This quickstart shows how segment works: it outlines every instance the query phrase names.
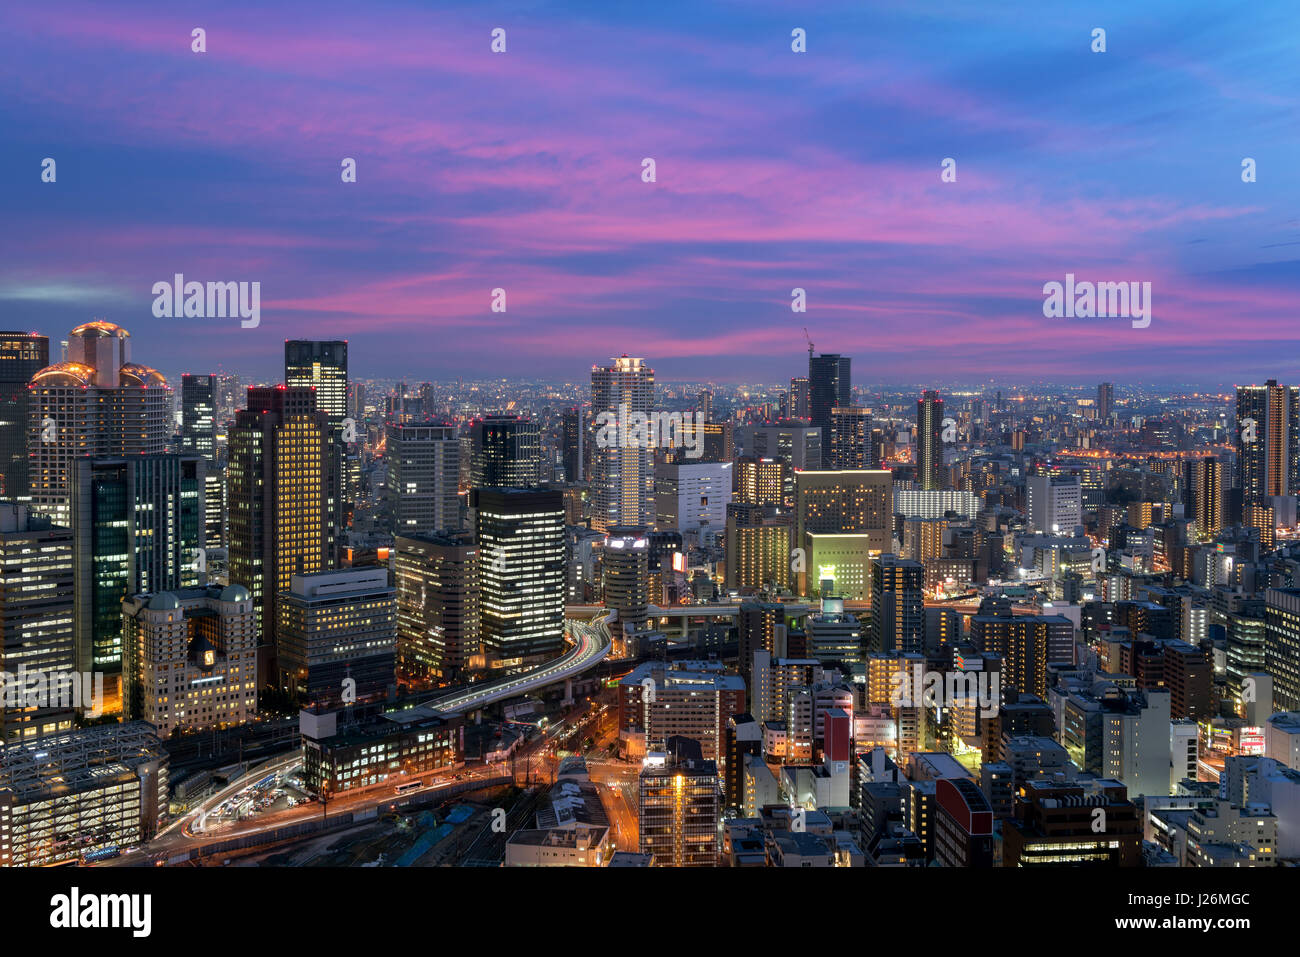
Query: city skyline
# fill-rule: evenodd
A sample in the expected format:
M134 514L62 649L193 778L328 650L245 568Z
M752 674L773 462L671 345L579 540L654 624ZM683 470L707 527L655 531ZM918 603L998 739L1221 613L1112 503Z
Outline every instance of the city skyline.
M337 9L326 25L305 27L293 6L154 11L134 4L106 13L75 3L56 15L11 9L0 15L7 147L0 157L0 207L9 223L0 275L0 322L54 333L100 316L159 343L157 366L209 372L214 351L226 367L272 376L285 338L350 338L361 376L383 367L431 381L503 371L567 379L620 352L651 357L664 381L782 380L799 371L804 326L822 351L855 356L859 382L936 381L963 375L1226 385L1272 377L1295 380L1300 360L1279 357L1297 338L1288 310L1298 288L1295 221L1271 212L1294 204L1296 187L1282 172L1295 144L1296 71L1284 42L1295 15L1280 3L1264 3L1243 19L1204 5L1158 4L1138 15L1110 3L1085 12L1020 6L993 14L948 3L913 12L901 3L791 13L775 7L659 8L590 18L580 6L422 9L393 2L374 10ZM154 318L152 286L179 273L200 282L260 282L262 320ZM1152 322L1043 317L1045 283L1151 282ZM806 290L807 312L791 313L793 289ZM506 29L506 52L493 54L491 30ZM342 159L356 160L356 183L341 181ZM194 27L206 30L205 52L190 51ZM56 181L41 182L45 157L57 161ZM792 51L793 29L806 31L806 53ZM1106 52L1092 50L1094 29L1107 30ZM491 311L496 288L507 291L506 312ZM1242 181L1245 158L1258 164L1255 182ZM643 159L655 159L655 182L643 182ZM951 157L957 180L941 179Z

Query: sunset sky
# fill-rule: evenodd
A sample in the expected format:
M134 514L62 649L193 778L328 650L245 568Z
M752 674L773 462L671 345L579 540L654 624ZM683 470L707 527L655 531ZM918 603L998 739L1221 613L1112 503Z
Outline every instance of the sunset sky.
M274 377L285 337L349 338L354 374L430 379L491 375L581 379L593 363L624 352L648 357L662 380L777 381L806 370L805 325L819 350L852 355L855 382L1098 380L1217 384L1300 378L1300 55L1300 3L1282 2L971 3L967 0L786 4L757 2L549 3L222 3L5 3L0 14L0 327L62 335L96 315L130 329L138 358L171 373L219 368ZM1044 319L1043 285L1070 272L1082 280L1151 282L1154 321L1141 330L1120 319ZM180 272L192 280L261 282L261 327L243 330L236 319L154 319L151 286ZM807 289L808 312L791 313L791 288ZM342 158L357 159L358 182L340 182ZM508 312L489 311L493 288L506 289ZM207 53L191 53L192 28L206 29ZM57 182L41 183L42 158L57 160ZM943 158L957 160L957 182L940 182ZM490 52L494 27L506 29L507 53ZM656 159L657 183L641 181L642 158ZM807 31L807 53L791 52L793 28ZM1241 182L1244 157L1257 161L1257 183ZM1095 27L1106 29L1106 53L1091 52Z

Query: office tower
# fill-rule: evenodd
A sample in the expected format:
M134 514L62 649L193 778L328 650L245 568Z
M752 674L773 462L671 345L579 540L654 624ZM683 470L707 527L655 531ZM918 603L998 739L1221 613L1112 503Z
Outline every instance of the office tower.
M479 608L478 549L467 538L412 533L395 538L395 573L398 625L398 672L404 679L415 682L454 681L469 665L470 659L479 653Z
M820 611L808 616L806 624L808 656L829 664L849 664L864 661L863 628L857 617L845 611L843 598L823 597L820 604Z
M728 463L687 461L657 463L655 470L655 497L656 527L663 530L695 531L705 527L721 530L725 526L727 506L732 498L732 464Z
M562 458L566 481L570 483L579 483L586 480L586 461L588 456L586 418L582 407L575 407L563 413L562 424Z
M794 473L800 470L817 470L823 467L829 444L824 444L821 427L794 421L758 425L745 428L742 432L743 452L748 456L775 460L784 466L783 481L784 505L793 505Z
M1074 528L1082 523L1082 503L1080 482L1076 476L1055 476L1040 473L1026 477L1027 516L1033 529L1044 534L1072 534Z
M732 503L727 506L725 576L727 589L749 593L767 587L790 588L792 581L792 565L797 566L792 560L792 526L787 519L765 519L762 506Z
M704 389L697 393L696 402L696 409L702 416L702 421L710 424L713 420L713 403L714 395L712 391L708 389Z
M785 623L784 608L782 604L773 602L745 601L740 606L737 618L738 650L737 669L748 687L753 688L752 671L755 651L764 651L771 657L784 657Z
M205 539L208 548L219 547L225 543L224 517L226 510L224 471L218 459L216 435L217 376L196 374L182 374L182 414L181 451L202 456L206 464L204 479Z
M473 454L471 484L475 487L501 487L524 488L538 486L542 480L542 465L540 427L538 422L514 415L489 415L472 426Z
M1098 385L1097 390L1097 419L1103 422L1108 422L1113 412L1113 383L1106 382Z
M943 479L944 460L942 435L944 412L944 404L937 391L926 390L917 404L917 424L916 447L917 481L922 490L942 489L947 483Z
M1264 386L1237 386L1237 423L1236 446L1238 458L1239 480L1244 502L1250 503L1266 497L1295 494L1300 488L1300 387L1279 385L1276 380L1269 379Z
M616 617L609 630L616 650L620 653L625 647L627 631L643 626L647 618L649 569L647 529L643 526L631 527L610 526L602 554L604 606L616 612Z
M1272 676L1274 700L1278 711L1300 711L1300 588L1269 588L1265 593L1265 670Z
M123 713L126 720L147 720L164 739L176 732L198 731L242 724L255 718L257 711L257 644L256 617L250 592L241 585L219 586L214 585L134 595L121 603L123 642Z
M155 837L168 812L168 756L152 727L140 721L70 731L0 749L0 866L39 866L82 861L99 851L137 847Z
M260 673L264 680L274 680L278 622L278 594L289 589L292 576L329 570L337 565L331 534L329 495L338 459L331 453L331 428L327 414L316 409L316 392L307 388L278 386L273 388L249 387L246 408L238 412L230 433L228 470L228 581L248 587L256 606L261 647Z
M284 384L290 388L310 388L315 391L317 411L325 413L329 420L331 451L337 461L330 473L329 504L331 547L338 548L347 522L347 514L360 484L360 458L345 442L345 420L348 416L348 341L285 340Z
M31 381L30 417L28 421L29 474L33 509L64 525L69 525L73 458L86 456L102 458L163 453L173 430L168 420L169 388L164 377L154 369L130 361L129 332L114 324L95 320L77 327L69 334L68 359L38 371Z
M653 450L624 424L631 417L652 412L654 396L654 374L643 359L623 355L607 367L593 367L591 410L596 439L592 451L592 527L603 532L613 525L649 525L653 523ZM616 442L607 440L611 433L616 434Z
M924 563L936 560L944 556L945 535L953 523L947 518L906 518L903 524L903 557Z
M870 649L874 652L924 653L924 610L922 593L924 568L920 563L886 553L873 558L870 563L871 589Z
M736 462L736 499L739 503L780 508L785 504L788 484L790 494L793 489L793 474L784 463L772 458L749 456L743 456Z
M1204 541L1212 541L1222 528L1222 463L1212 455L1201 458L1184 461L1183 498L1185 509L1185 517L1195 522L1197 534Z
M851 405L851 361L849 357L836 354L824 354L809 357L809 421L821 431L821 446L823 450L829 449L831 444L831 410L836 407L846 407Z
M73 627L72 532L54 525L49 518L32 515L26 505L0 503L0 648L0 670L13 682L21 670L49 675L75 672L76 660ZM0 699L0 752L5 745L71 729L73 720L71 703L54 702L48 707L8 709Z
M47 336L21 332L0 332L0 497L13 499L28 496L28 440L30 397L28 386L34 376L49 364L49 340Z
M834 594L851 599L862 599L868 596L870 558L891 550L893 537L892 474L886 470L836 470L797 473L795 477L795 547L804 549L804 568L798 584L799 594L810 595L826 581L833 582Z
M348 389L348 415L359 421L365 416L366 406L366 393L365 384L358 382L350 382Z
M675 735L691 738L703 758L722 761L725 726L728 716L745 710L746 689L742 679L716 662L675 661L670 663L644 662L619 680L618 723L620 738L628 744L630 756L637 757L664 749Z
M810 386L808 377L795 377L790 380L790 388L788 399L787 417L791 419L809 420L810 416Z
M157 454L131 458L75 459L71 504L74 538L75 632L79 670L115 675L122 673L122 601L132 594L163 592L198 585L201 581L200 549L205 549L203 493L206 462L197 454Z
M442 423L390 423L386 427L387 496L396 534L446 532L460 529L459 479L460 446L454 425Z
M1062 785L1051 781L1027 781L1016 794L1012 818L1003 822L1003 867L1058 867L1064 865L1085 866L1138 867L1141 860L1143 822L1125 787L1113 780L1097 780L1083 783ZM1094 824L1103 819L1106 825L1099 831Z
M1074 664L1073 637L1073 623L1065 616L1016 616L997 614L977 614L970 619L970 642L977 650L1002 657L1002 687L1006 689L1045 698L1048 686L1047 665L1052 664Z
M303 708L330 711L344 705L382 699L395 683L397 616L395 589L389 585L387 568L376 566L291 576L290 587L278 596L279 666L284 675L284 683Z
M872 422L871 415L865 408L837 406L831 410L831 420L829 455L827 464L830 469L869 469L874 467L871 444Z
M479 549L480 631L482 650L490 667L510 667L554 658L563 650L565 578L565 532L562 496L558 490L473 489L470 493L476 520L476 541Z
M653 866L698 867L717 866L719 855L718 825L721 813L721 783L715 762L696 757L687 747L676 752L693 755L679 758L664 752L648 755L639 780L639 829L640 853L652 855Z

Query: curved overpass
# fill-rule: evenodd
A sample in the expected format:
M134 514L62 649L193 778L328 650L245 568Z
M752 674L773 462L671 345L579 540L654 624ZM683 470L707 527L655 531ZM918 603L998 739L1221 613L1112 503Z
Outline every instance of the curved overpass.
M594 618L590 622L573 619L566 620L566 629L575 641L575 646L564 654L529 671L476 686L468 690L424 702L422 706L435 711L451 714L477 709L499 700L519 696L576 676L591 668L607 656L612 646L608 626L615 613L611 611Z

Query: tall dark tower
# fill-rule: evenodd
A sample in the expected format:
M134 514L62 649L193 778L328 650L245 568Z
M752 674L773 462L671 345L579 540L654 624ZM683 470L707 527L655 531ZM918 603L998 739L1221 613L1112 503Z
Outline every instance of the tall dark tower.
M310 388L315 390L317 411L327 414L331 430L331 442L337 461L333 473L338 483L330 492L330 510L333 537L339 541L347 524L350 505L360 484L360 457L349 450L345 438L345 420L348 415L348 342L344 340L286 340L284 383L289 388Z
M21 332L0 332L0 497L11 498L28 495L27 443L28 439L28 412L29 404L28 385L34 375L49 364L49 341L47 336Z
M812 425L819 427L822 431L822 449L831 448L831 410L836 407L843 407L851 405L851 386L850 357L834 354L823 354L809 357L809 417Z
M942 438L943 402L937 391L926 390L917 404L917 430L916 447L918 483L923 490L937 490L943 487L940 477L943 463Z
M1097 390L1097 419L1104 422L1110 419L1113 409L1113 383L1105 382L1098 385Z

